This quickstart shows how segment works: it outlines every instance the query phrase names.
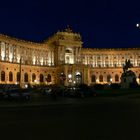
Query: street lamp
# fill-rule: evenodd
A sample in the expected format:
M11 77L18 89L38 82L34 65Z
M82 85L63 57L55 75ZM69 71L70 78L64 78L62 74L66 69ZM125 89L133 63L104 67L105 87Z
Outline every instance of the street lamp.
M66 75L62 72L60 75L60 80L62 83L60 84L64 85L64 81L66 80Z
M71 79L72 78L72 74L68 74L68 78Z

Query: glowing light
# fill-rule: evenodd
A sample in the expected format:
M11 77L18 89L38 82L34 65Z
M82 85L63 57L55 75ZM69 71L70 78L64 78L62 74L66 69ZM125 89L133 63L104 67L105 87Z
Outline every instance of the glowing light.
M96 82L99 83L99 79L96 79Z
M80 72L76 72L76 75L81 75Z
M72 78L72 74L68 74L68 77L69 79Z
M40 61L41 65L43 65L43 58L41 58Z
M28 88L28 85L26 83L25 88Z
M9 61L12 62L13 56L11 53L9 56Z
M34 55L33 59L33 63L35 66L35 64L36 59Z
M70 82L72 82L71 78L69 81Z
M138 23L137 22L136 27L140 27L140 24Z

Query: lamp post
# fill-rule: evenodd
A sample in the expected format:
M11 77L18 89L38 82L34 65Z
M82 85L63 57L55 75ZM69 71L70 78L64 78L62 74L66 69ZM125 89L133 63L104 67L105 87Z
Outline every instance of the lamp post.
M60 75L60 81L63 86L64 84L65 79L66 81L66 75L62 72Z

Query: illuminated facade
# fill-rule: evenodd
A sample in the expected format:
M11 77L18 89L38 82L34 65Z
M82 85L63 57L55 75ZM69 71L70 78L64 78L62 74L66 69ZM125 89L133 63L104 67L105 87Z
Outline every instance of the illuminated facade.
M6 36L0 34L0 84L16 84L20 83L23 86L28 83L32 85L39 84L48 84L46 85L55 84L73 85L77 84L84 83L89 85L97 83L105 84L106 83L110 84L111 83L120 83L120 77L123 71L122 67L126 59L130 59L130 60L133 65L132 69L135 73L137 77L137 82L140 83L140 48L129 48L125 49L121 48L113 49L83 48L83 43L80 34L74 32L69 28L61 32L59 31L47 40L42 43L35 43L27 41L20 40Z

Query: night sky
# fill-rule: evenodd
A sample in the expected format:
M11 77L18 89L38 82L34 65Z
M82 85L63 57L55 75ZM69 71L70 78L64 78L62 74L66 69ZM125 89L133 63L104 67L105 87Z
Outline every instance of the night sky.
M121 48L136 47L140 47L140 29L136 27L136 23L140 22L140 1L138 0L93 0L22 0L3 0L0 4L0 33L8 35L22 39L37 42L41 42L45 39L57 32L58 30L63 31L67 26L67 25L71 26L74 32L79 32L82 36L84 44L83 46L89 48Z

